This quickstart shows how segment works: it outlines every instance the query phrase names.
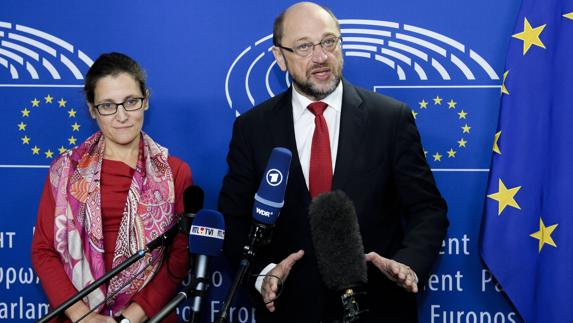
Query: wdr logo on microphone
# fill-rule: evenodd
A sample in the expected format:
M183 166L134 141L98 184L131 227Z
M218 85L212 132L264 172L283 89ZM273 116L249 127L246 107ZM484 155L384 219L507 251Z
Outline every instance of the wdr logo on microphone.
M258 207L255 207L256 213L262 216L269 218L274 214L274 212L265 210Z
M191 235L193 235L212 238L223 239L224 239L225 231L220 229L201 226L192 225L190 232Z
M282 174L279 170L275 169L271 169L267 172L266 176L266 180L268 184L272 186L276 186L280 185L283 179L283 175Z

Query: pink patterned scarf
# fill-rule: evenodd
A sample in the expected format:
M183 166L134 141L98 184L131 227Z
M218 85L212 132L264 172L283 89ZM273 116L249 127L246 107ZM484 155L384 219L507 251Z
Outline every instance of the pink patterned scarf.
M56 205L55 212L55 248L61 257L65 271L78 291L105 274L100 188L101 167L104 154L104 138L101 132L97 132L82 144L59 157L50 168L50 179ZM119 230L113 258L113 267L115 267L169 228L175 220L174 211L174 185L172 173L167 161L167 150L156 143L146 134L142 132L141 147L136 169L133 176ZM156 249L112 279L108 284L107 289L103 286L91 293L84 300L91 309L98 305L106 296L119 290L124 283L133 277L160 254L160 249ZM162 263L158 260L105 304L114 313L124 308L132 297L147 284Z

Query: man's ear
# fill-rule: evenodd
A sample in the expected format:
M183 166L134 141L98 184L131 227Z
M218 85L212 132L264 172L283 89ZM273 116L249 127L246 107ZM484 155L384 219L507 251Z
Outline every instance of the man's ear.
M273 46L272 51L276 61L282 71L285 72L287 71L287 67L286 60L280 48Z

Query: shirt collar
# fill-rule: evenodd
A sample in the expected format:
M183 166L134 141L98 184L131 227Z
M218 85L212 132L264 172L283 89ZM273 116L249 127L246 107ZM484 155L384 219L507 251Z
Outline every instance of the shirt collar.
M293 118L295 122L304 113L308 110L307 107L310 103L314 102L306 97L299 93L293 85L292 88L292 98L293 114ZM329 107L331 107L338 112L340 112L342 105L343 83L341 80L338 85L334 91L329 95L320 101L327 103Z

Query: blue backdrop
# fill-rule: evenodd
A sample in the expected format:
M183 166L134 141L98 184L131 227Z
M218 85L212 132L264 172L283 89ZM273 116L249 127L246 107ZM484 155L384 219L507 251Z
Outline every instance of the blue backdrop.
M97 129L88 116L81 90L84 75L92 61L104 52L121 51L133 57L147 70L151 91L150 108L146 116L144 130L191 166L195 183L206 191L206 207L215 208L217 197L226 168L225 158L234 118L274 94L286 89L290 81L277 67L270 51L272 26L275 15L295 1L70 1L21 1L5 0L0 3L0 135L2 142L0 161L0 320L36 320L47 312L45 298L31 266L29 249L40 195L49 164L58 153L79 143ZM383 1L323 1L341 20L346 78L357 85L407 101L415 114L429 162L442 193L448 202L451 227L432 275L420 294L420 322L521 322L481 263L477 249L480 224L499 105L505 55L520 1L387 0ZM215 259L210 299L203 305L204 323L213 321L232 278L223 259ZM253 311L243 293L231 313L231 322L254 322ZM188 314L188 307L179 310L184 319Z

